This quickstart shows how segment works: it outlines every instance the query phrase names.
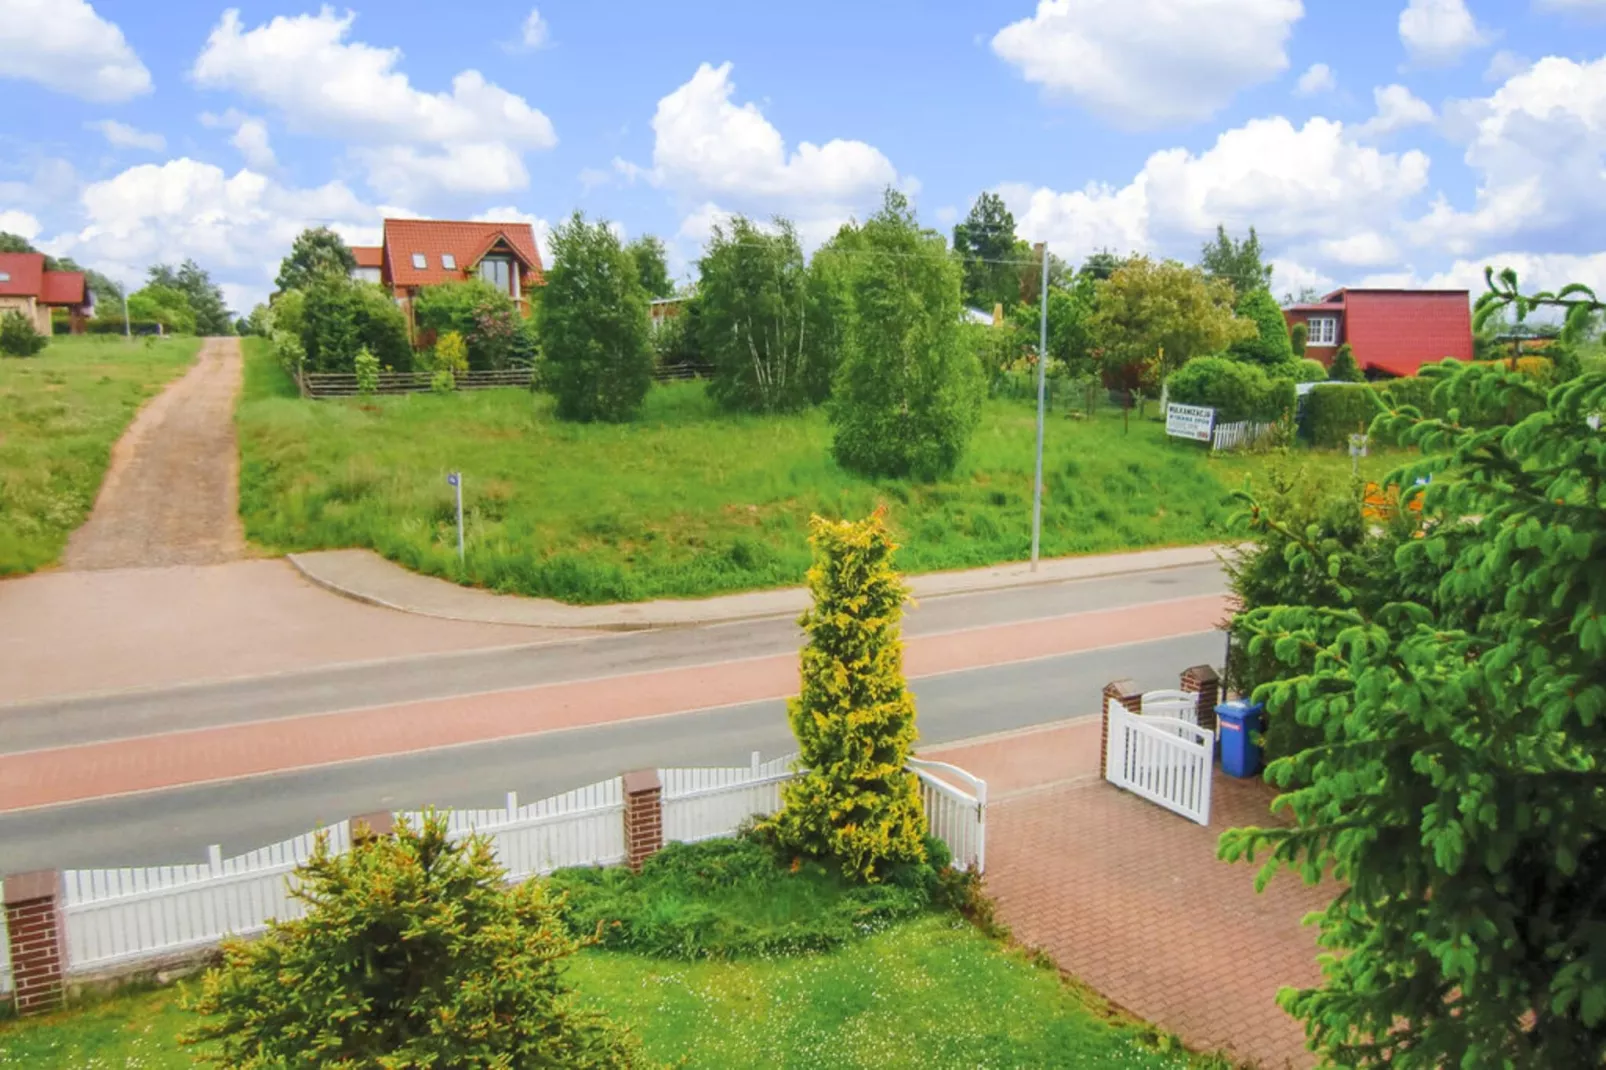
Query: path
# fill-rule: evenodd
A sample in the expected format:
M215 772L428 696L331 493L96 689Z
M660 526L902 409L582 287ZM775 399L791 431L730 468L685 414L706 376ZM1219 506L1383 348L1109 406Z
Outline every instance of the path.
M1105 783L1098 773L1100 721L1089 718L934 750L922 754L958 765L989 781L986 888L998 903L1000 918L1022 944L1046 951L1062 969L1131 1013L1178 1035L1195 1050L1220 1051L1264 1070L1312 1067L1316 1059L1305 1050L1302 1026L1276 1006L1275 995L1282 985L1310 986L1319 982L1314 930L1299 924L1305 913L1323 908L1334 887L1305 887L1293 875L1279 875L1261 895L1252 889L1257 865L1220 863L1214 853L1220 833L1228 827L1271 823L1269 790L1260 780L1238 781L1216 771L1208 829Z
M238 462L233 419L234 401L242 383L242 356L238 338L210 338L204 342L195 366L143 408L113 449L108 471L89 520L71 536L63 560L67 569L82 570L217 563L236 559L244 555L244 538L237 511Z

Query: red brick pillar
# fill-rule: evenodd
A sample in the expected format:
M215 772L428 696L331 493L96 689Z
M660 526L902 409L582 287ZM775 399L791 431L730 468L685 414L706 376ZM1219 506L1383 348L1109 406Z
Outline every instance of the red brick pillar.
M623 777L623 787L625 798L624 821L624 834L626 861L632 871L639 872L644 861L663 846L661 783L656 768L625 773Z
M1184 670L1181 676L1180 687L1182 691L1198 695L1198 722L1200 727L1213 731L1216 726L1215 706L1221 701L1219 676L1210 665L1197 665Z
M4 903L12 974L15 1009L19 1015L38 1014L58 1009L64 1005L65 927L62 913L59 873L49 869L8 876L4 879Z
M1101 736L1099 758L1099 765L1101 777L1106 773L1109 733L1108 701L1113 698L1130 712L1137 713L1141 712L1141 695L1134 681L1127 679L1119 679L1106 684L1102 692L1101 709Z
M380 838L391 836L394 832L394 813L388 810L353 816L349 821L352 845L359 846Z

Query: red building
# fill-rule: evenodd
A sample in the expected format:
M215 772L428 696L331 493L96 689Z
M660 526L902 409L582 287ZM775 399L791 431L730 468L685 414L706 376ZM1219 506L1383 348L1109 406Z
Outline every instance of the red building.
M0 315L16 311L29 320L38 332L47 335L52 334L54 310L61 309L67 313L72 334L83 333L87 319L93 312L93 299L82 272L46 271L44 255L39 253L0 253Z
M411 301L421 287L478 277L507 292L522 312L529 314L528 292L544 283L543 268L532 226L526 223L469 222L411 219L386 219L383 225L383 245L376 247L352 247L357 264L353 277L385 285L411 319Z
M1359 368L1385 376L1413 376L1423 364L1431 364L1448 357L1466 361L1474 359L1469 292L1464 290L1342 289L1330 293L1317 302L1290 305L1283 311L1289 327L1304 321L1308 332L1306 356L1330 366L1339 346L1349 344Z

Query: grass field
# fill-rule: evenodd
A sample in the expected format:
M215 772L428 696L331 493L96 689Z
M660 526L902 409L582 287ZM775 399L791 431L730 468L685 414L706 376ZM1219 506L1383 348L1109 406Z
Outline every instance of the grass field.
M713 1068L1065 1067L1152 1070L1200 1065L1182 1051L1159 1051L1142 1028L1118 1021L1062 982L1055 972L1033 966L1020 954L1006 951L952 915L932 915L908 922L830 954L730 962L678 962L596 950L579 955L569 974L581 998L635 1030L650 1056L666 1064ZM179 989L170 988L112 1000L55 1017L0 1023L0 1068L159 1069L191 1067L190 1056L174 1040L191 1019L178 1005Z
M841 470L829 457L830 427L820 411L782 418L719 414L697 383L654 387L641 420L624 426L563 425L552 418L550 399L518 390L303 402L260 344L248 343L246 392L238 413L242 458L242 514L249 539L280 551L366 546L412 569L494 589L579 602L631 601L663 596L695 596L801 582L808 565L807 522L811 514L859 516L884 503L903 547L898 562L909 573L982 566L1028 557L1035 417L1030 404L991 400L959 473L935 485L862 479ZM1268 454L1212 458L1197 444L1168 440L1158 422L1133 419L1127 432L1119 413L1086 421L1054 416L1046 450L1043 554L1052 556L1209 542L1228 535L1228 491L1270 462ZM466 568L457 563L453 501L445 476L463 471L468 551ZM1348 457L1316 454L1308 460L1334 479L1348 476ZM1370 469L1388 468L1389 458L1372 457Z
M57 338L36 358L0 358L0 575L30 572L56 561L70 533L87 518L104 475L112 446L143 403L189 365L200 343L194 338L132 343L113 337Z

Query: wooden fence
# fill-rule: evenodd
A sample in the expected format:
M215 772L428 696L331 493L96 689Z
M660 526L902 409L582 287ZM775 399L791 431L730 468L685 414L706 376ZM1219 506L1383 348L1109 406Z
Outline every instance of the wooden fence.
M62 909L67 974L111 972L216 945L225 935L252 935L266 930L268 920L300 917L306 906L292 895L295 869L312 854L318 836L326 834L335 853L351 849L350 822L344 822L228 859L213 845L204 863L157 867L63 871ZM521 880L565 867L618 864L625 859L623 785L617 777L524 806L510 793L502 809L447 811L449 834L456 840L475 833L487 837L510 879ZM762 763L757 753L745 768L661 768L664 840L690 842L731 835L750 817L774 812L781 804L781 785L793 776L793 756ZM919 775L930 831L949 845L956 867L984 867L986 783L957 768L934 762L911 761L910 769ZM0 911L0 994L12 990L3 915ZM416 823L424 815L405 811L394 816Z
M296 378L303 397L318 398L358 396L361 392L356 374L302 372ZM534 370L528 366L489 371L469 371L455 376L456 389L473 390L508 387L529 388L533 380ZM432 392L433 372L418 371L414 372L380 372L377 377L376 394L389 395ZM654 368L653 379L658 382L685 381L706 378L712 374L713 368L707 365L685 364Z

